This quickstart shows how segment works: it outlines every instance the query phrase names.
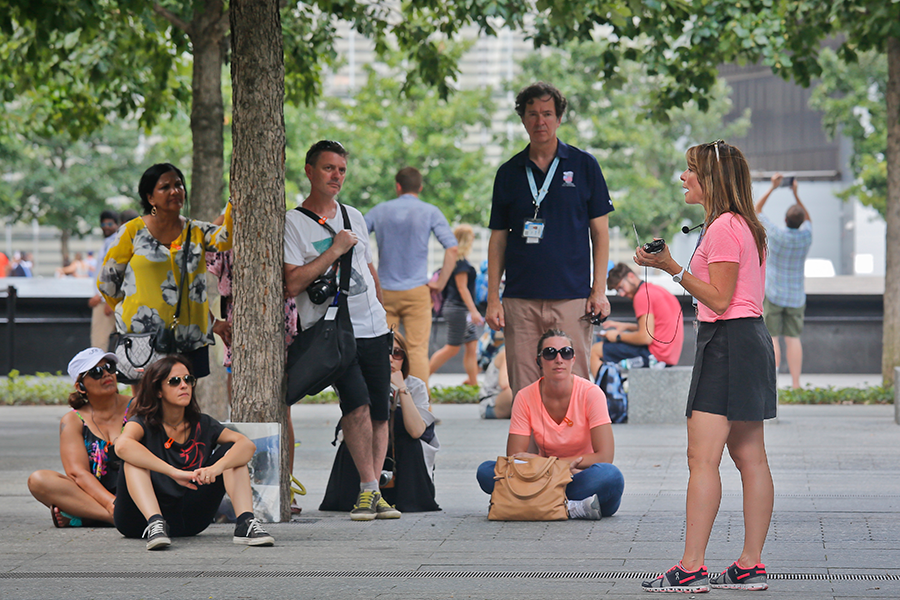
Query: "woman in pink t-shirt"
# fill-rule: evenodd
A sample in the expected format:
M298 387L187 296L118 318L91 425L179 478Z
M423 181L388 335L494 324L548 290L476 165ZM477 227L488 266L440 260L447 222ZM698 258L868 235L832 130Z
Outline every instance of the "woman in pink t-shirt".
M535 456L528 452L532 438L541 456L554 456L569 463L574 478L567 488L569 518L596 519L614 514L618 509L624 488L624 479L619 469L612 464L614 453L614 439L605 396L599 387L573 373L575 353L571 338L560 330L549 330L539 339L536 360L542 376L538 381L520 390L513 405L507 447L507 456ZM493 492L495 461L487 461L479 466L477 478L482 490L489 494Z
M764 293L766 244L765 230L756 215L752 200L750 173L746 159L738 148L720 141L692 147L686 153L688 168L681 176L687 204L702 204L706 213L702 235L687 270L672 258L667 248L655 255L637 247L634 262L666 271L697 300L697 346L686 414L687 418L689 475L684 555L679 563L655 580L642 583L648 591L681 592L706 592L710 587L755 590L767 589L767 574L760 558L773 511L774 489L765 451L763 420L775 417L777 401L773 344L761 316ZM738 560L721 573L710 578L704 564L705 552L721 498L720 460L726 445L742 479L745 532L743 550Z

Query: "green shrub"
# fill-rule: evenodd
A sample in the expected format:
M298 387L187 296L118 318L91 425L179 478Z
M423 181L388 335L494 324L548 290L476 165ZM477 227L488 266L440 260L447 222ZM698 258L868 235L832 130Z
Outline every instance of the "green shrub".
M296 403L298 404L334 404L339 402L337 394L329 388L322 392L313 396L306 396Z
M431 389L431 397L432 403L439 404L469 404L478 403L479 397L479 386L460 385L458 386L435 387Z
M58 405L67 404L68 396L73 390L70 380L61 378L62 372L54 374L39 372L32 376L22 376L18 370L12 370L0 385L0 404L9 405Z
M823 388L778 389L779 403L784 404L893 404L894 398L894 386L879 386L864 388L837 388L830 386Z
M479 388L477 386L461 385L457 386L435 387L431 389L431 401L436 404L440 403L447 404L463 404L478 403ZM297 404L325 404L338 403L339 401L337 394L329 389L313 396L307 396L300 400Z

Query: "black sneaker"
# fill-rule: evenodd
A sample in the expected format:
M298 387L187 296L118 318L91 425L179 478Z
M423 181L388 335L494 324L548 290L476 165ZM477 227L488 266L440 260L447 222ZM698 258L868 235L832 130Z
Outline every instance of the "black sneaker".
M164 519L158 518L149 522L141 537L147 537L146 550L152 550L163 549L171 545L171 541L168 535L168 528Z
M255 518L250 518L242 524L238 524L235 528L233 543L241 545L256 546L270 546L274 545L274 538L265 531L262 527L259 520Z
M768 588L767 581L767 574L764 565L760 563L749 569L742 568L735 562L720 574L712 577L710 581L711 587L721 589L729 589L755 591L765 590Z
M398 509L391 505L379 495L376 505L376 519L397 519L401 518L402 514Z
M684 570L680 562L664 574L652 581L643 581L642 586L645 591L654 592L704 593L709 591L709 578L707 569L704 565L694 572L688 572Z
M370 521L375 519L377 515L377 508L378 501L381 497L380 492L376 491L367 490L359 493L357 501L350 513L351 520L356 521Z

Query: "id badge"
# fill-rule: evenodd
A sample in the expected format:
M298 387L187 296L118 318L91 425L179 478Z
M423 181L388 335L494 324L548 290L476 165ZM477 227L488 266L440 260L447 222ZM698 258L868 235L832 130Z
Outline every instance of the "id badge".
M523 232L522 236L523 236L528 244L536 244L540 242L543 236L544 228L544 223L543 219L526 219L524 223Z

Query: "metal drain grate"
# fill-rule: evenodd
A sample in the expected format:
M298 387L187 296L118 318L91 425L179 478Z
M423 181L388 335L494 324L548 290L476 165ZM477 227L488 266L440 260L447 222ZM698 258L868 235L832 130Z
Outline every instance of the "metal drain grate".
M642 580L656 578L659 572L561 572L557 571L541 572L506 571L327 571L301 570L297 571L178 571L156 572L123 571L115 572L14 572L0 573L0 579L107 579L203 579L226 578L367 578L414 579L520 579L627 580ZM768 573L768 579L773 580L843 581L900 581L900 574L806 573Z

